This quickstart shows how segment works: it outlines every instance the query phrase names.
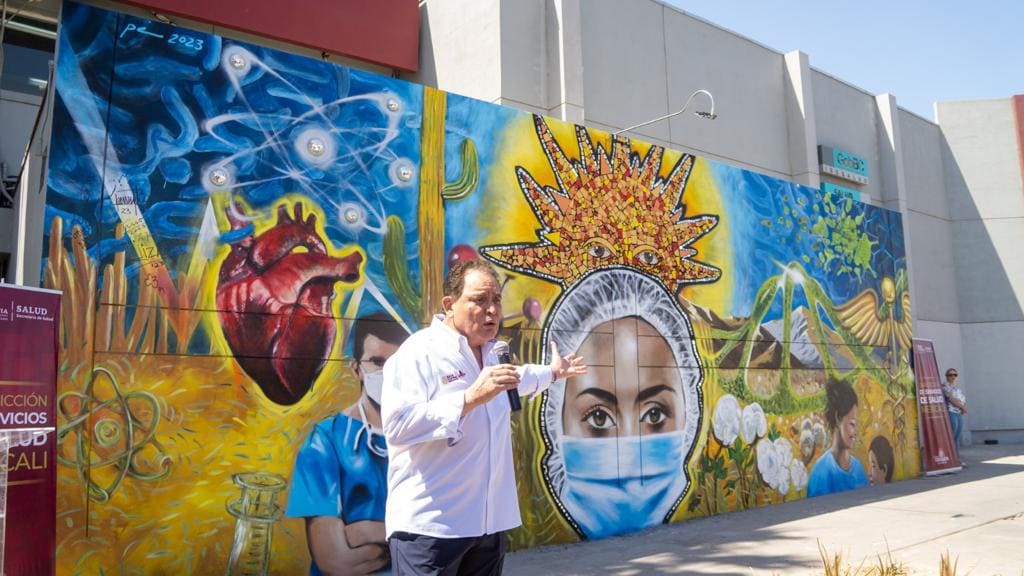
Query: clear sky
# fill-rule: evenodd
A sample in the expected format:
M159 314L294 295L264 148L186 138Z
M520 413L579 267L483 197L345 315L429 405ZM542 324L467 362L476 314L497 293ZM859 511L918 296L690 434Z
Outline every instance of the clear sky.
M808 54L811 66L872 93L893 93L899 106L932 120L934 101L998 98L1024 93L1024 0L976 0L969 2L937 0L663 0L669 4L784 53L798 49Z

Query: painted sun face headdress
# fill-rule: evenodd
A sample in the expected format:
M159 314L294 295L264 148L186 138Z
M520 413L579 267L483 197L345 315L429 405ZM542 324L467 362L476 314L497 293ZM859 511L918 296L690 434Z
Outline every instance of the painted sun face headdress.
M586 127L575 126L580 155L579 160L572 160L566 156L543 117L535 115L534 122L539 141L554 174L558 188L543 186L523 167L516 167L518 183L540 223L537 242L486 246L480 250L483 255L497 264L568 287L590 272L611 267L631 267L661 281L670 291L675 292L685 283L704 283L717 281L721 274L719 269L692 259L698 252L690 245L715 227L719 217L712 215L686 216L683 192L694 164L693 155L683 154L665 179L659 175L665 151L661 146L651 146L642 160L632 149L628 138L614 136L608 153L601 144L595 148Z

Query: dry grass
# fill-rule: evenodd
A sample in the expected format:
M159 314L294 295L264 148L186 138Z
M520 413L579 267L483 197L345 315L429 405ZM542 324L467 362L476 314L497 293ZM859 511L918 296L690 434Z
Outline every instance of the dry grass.
M879 554L876 558L876 564L865 567L866 559L854 567L844 560L842 553L830 554L819 541L818 543L819 551L822 560L824 576L908 576L912 573L900 562L894 559L887 543L885 556ZM950 558L950 554L947 550L940 558L938 576L957 576L958 570L958 557Z
M841 553L829 554L819 540L818 545L823 565L824 576L907 576L911 573L902 563L894 559L887 545L885 556L878 554L874 565L865 566L867 559L862 560L855 568L845 561ZM946 572L940 572L942 576L946 576ZM951 574L955 575L955 571Z
M939 576L956 576L958 565L958 556L951 561L948 549L940 558Z
M818 542L819 552L822 560L824 573L825 576L867 576L873 573L873 568L869 568L868 573L863 570L864 560L855 568L851 567L848 563L843 560L842 552L828 553L820 541Z

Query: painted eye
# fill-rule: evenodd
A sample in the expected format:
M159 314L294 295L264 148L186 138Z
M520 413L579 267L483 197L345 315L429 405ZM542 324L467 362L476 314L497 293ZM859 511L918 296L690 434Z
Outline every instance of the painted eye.
M615 426L616 424L611 414L601 407L595 407L584 416L583 421L585 422L595 429L606 430Z
M656 425L660 424L666 420L668 416L666 412L658 405L647 410L641 417L641 422L652 425Z
M644 250L637 255L637 259L638 259L640 263L646 266L653 266L659 263L661 259L659 255L655 252L651 250Z
M601 259L605 259L611 256L611 251L606 247L599 244L594 244L589 247L587 252L591 256L595 258Z

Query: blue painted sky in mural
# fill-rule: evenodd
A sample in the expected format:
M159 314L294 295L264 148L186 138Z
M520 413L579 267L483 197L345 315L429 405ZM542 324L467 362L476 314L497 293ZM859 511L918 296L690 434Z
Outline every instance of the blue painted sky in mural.
M757 2L750 0L663 0L669 4L783 52L799 50L809 54L810 65L874 93L893 93L901 106L928 119L933 119L933 101L1003 98L1024 92L1024 63L1017 55L1024 53L1024 35L1019 32L1024 17L1024 4L1016 0L988 0L977 5L931 0L864 0L856 2L825 2L809 0L790 0L786 2Z
M752 307L755 296L765 279L780 274L788 263L797 262L822 286L835 304L841 304L867 288L878 290L883 277L894 278L896 269L906 267L900 215L891 211L853 201L843 206L824 198L821 191L720 163L709 162L719 189L725 200L734 261L731 267L744 273L732 278L734 293L730 314L744 316ZM826 261L819 256L827 250L820 231L825 224L838 225L842 218L861 219L865 239L870 245L869 266L843 271L841 267L853 259L851 254ZM765 319L772 320L782 316L781 298L777 298ZM799 289L794 297L797 306L808 306L806 298ZM843 216L828 213L827 205L831 203Z

